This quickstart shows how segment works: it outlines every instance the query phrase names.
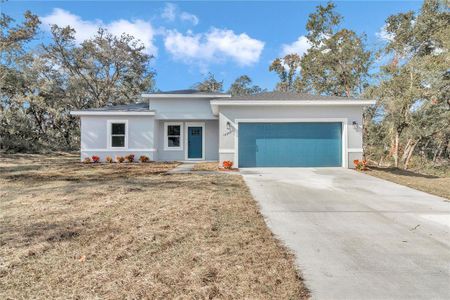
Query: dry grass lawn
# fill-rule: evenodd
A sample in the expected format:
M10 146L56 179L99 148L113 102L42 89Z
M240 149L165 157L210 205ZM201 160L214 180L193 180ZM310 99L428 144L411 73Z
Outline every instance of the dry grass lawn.
M202 163L196 163L194 166L193 171L218 171L219 169L219 163L217 162L206 162Z
M403 185L419 190L442 197L446 198L450 200L450 177L438 177L440 176L421 174L416 172L394 168L370 167L370 170L366 171L367 174L387 180Z
M75 155L52 156L2 155L0 159L0 299L97 298L118 299L155 298L164 299L169 298L202 299L213 298L292 299L307 298L308 294L294 266L293 257L273 236L267 227L241 177L224 174L164 174L176 164L160 163L126 165L82 165Z

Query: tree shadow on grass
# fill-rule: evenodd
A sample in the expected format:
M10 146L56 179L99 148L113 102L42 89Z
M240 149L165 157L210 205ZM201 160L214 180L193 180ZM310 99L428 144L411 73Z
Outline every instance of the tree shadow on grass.
M46 242L59 242L71 240L78 237L83 230L83 227L80 221L65 220L64 222L59 222L47 220L40 220L27 224L3 224L5 231L2 235L2 244L18 248L26 248L34 244Z
M412 177L418 177L431 179L435 179L440 178L440 177L432 175L423 174L415 172L409 170L405 170L397 168L391 167L376 167L372 166L369 168L376 171L380 171L389 173L395 175L405 176Z
M149 164L148 166L130 165L131 166L123 165L87 165L79 164L67 169L67 166L53 166L53 168L40 170L40 167L21 170L15 167L7 172L9 170L0 170L0 176L9 181L45 182L48 181L70 181L77 182L88 181L105 182L116 179L121 179L132 178L162 174L174 167L170 165Z

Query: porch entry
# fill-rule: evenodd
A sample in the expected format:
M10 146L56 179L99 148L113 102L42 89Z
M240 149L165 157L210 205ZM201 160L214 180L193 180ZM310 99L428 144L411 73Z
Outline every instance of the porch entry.
M188 133L188 145L187 150L188 154L187 158L190 159L202 159L203 157L203 127L199 126L189 126L189 124L187 129Z

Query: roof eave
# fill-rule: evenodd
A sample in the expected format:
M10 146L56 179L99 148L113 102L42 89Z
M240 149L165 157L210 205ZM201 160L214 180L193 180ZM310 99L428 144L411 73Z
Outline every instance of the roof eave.
M142 94L141 97L146 98L207 98L211 99L218 98L230 98L232 94L210 94L212 95L204 94Z
M272 105L281 106L368 106L373 105L377 102L374 100L228 100L230 101L222 100L211 100L210 102L212 110L214 115L218 115L218 107L221 106L268 106Z
M70 114L76 116L97 116L95 115L102 116L119 116L128 115L139 116L146 115L151 116L155 115L155 111L71 111Z

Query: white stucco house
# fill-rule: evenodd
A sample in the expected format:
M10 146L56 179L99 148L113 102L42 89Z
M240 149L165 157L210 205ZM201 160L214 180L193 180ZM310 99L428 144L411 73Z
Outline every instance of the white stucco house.
M202 160L222 162L226 160L233 161L235 167L353 167L353 159L362 159L362 117L364 107L375 103L375 101L341 97L317 96L306 94L271 92L235 97L222 93L207 93L194 90L178 90L176 91L141 94L141 103L75 111L70 113L81 118L81 159L95 155L104 160L106 156L123 156L128 154L145 155L155 161L175 161Z

